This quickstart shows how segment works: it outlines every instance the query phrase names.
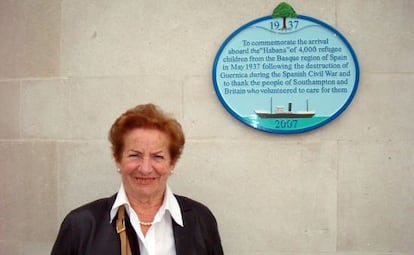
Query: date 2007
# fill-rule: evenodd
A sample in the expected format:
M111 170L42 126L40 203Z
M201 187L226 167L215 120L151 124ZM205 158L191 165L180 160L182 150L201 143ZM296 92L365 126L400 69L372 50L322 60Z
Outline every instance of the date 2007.
M298 120L285 120L281 119L283 120L275 120L275 128L280 128L278 129L283 128L281 129L290 128L296 128L297 126Z

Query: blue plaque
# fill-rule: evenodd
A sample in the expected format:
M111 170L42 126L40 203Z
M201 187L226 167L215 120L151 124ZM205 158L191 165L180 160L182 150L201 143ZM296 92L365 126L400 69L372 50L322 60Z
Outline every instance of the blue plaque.
M220 47L214 61L212 76L215 90L220 101L230 114L243 123L251 127L265 132L291 134L309 131L322 126L333 120L345 110L352 100L357 90L359 79L359 67L357 58L351 46L343 35L326 23L311 17L300 15L292 17L280 17L276 18L272 15L256 19L244 25L231 34Z

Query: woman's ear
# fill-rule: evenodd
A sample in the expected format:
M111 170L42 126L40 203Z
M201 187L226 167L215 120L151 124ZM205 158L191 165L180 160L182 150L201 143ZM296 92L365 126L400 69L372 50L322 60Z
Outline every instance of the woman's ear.
M175 164L172 164L170 168L170 174L171 176L174 172L175 168Z
M121 171L121 164L118 162L116 162L116 169L119 174Z

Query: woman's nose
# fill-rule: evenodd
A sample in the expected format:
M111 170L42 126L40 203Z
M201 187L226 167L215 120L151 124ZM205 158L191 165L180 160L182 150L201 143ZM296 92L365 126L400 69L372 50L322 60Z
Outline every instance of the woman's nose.
M151 159L148 157L144 157L142 161L141 162L141 166L139 170L144 174L148 174L152 172Z

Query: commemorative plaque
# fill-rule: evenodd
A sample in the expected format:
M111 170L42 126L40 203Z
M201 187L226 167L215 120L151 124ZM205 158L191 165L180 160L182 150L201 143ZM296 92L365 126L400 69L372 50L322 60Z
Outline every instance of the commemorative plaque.
M220 101L230 114L243 123L258 130L267 132L291 134L309 131L322 126L333 120L345 110L352 100L357 90L359 79L359 67L356 55L346 38L333 27L317 19L302 15L297 15L294 9L286 3L281 3L274 10L272 15L259 18L245 24L231 34L220 47L214 60L212 76L214 88Z

